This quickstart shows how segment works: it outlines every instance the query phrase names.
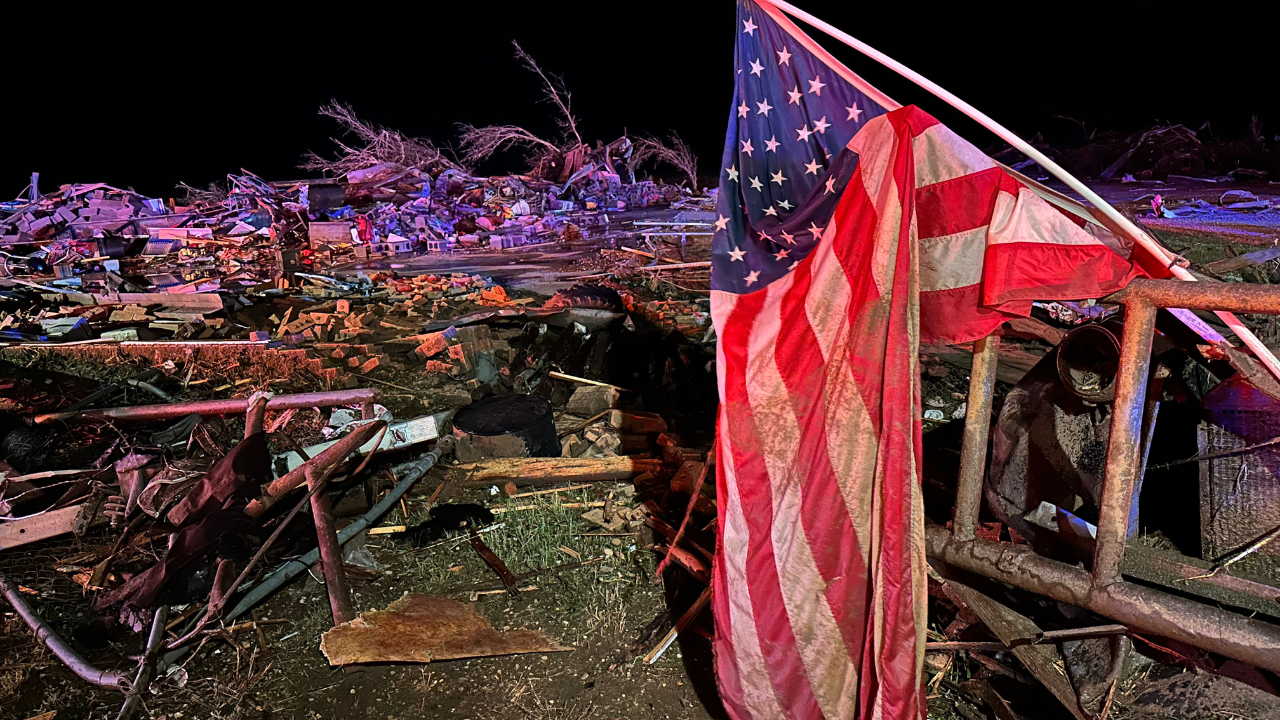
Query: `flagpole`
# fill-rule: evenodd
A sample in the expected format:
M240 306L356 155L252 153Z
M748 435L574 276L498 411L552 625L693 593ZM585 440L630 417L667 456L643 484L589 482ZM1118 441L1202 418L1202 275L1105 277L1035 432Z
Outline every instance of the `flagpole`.
M783 0L755 0L762 5L772 5L821 30L915 83L949 104L1000 137L1068 186L1103 213L1136 242L1167 266L1178 279L1195 282L1195 276L1176 262L1177 258L1169 253L1154 240L1092 190L1038 150L987 115L945 89L904 65L844 32ZM1215 311L1216 315L1246 344L1275 377L1280 378L1280 363L1272 352L1232 313L1225 311Z

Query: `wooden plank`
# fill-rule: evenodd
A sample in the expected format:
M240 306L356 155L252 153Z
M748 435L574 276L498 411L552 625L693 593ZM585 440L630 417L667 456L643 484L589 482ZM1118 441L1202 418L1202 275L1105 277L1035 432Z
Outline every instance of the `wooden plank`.
M1261 264L1280 257L1280 245L1209 263L1203 266L1204 271L1215 274L1226 273Z
M1232 606L1261 613L1280 620L1280 589L1262 579L1234 569L1226 569L1213 574L1215 564L1173 552L1145 546L1135 541L1129 543L1122 567L1124 575Z
M84 505L75 505L8 522L0 523L0 552L71 532L75 526Z
M1080 707L1070 680L1059 667L1064 662L1056 646L1027 644L1035 641L1043 632L1030 618L1024 616L972 588L948 579L945 583L953 589L992 632L1003 642L1013 647L1012 652L1034 677L1042 683L1067 709L1078 720L1089 720Z
M487 460L445 468L446 478L463 484L476 485L487 485L502 481L511 480L518 484L569 482L582 482L617 480L627 480L645 472L654 472L661 468L661 461L654 459L638 459L623 456L600 458L506 458Z

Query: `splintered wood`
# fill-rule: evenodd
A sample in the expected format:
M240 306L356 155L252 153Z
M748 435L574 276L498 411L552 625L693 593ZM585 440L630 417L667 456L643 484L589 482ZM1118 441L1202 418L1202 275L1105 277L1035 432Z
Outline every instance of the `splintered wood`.
M356 619L333 628L322 636L321 648L332 666L374 662L428 662L469 657L481 657L528 653L568 651L573 648L563 646L542 632L525 630L499 632L469 604L445 598L422 594L409 594L392 603L385 611L368 611Z

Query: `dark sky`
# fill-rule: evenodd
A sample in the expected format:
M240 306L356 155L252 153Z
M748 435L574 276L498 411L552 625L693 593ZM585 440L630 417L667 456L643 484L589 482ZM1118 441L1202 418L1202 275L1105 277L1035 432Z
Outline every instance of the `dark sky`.
M315 112L330 97L352 104L368 121L456 144L455 123L515 123L547 136L556 133L551 108L539 102L539 82L513 59L511 41L515 38L549 71L565 76L585 140L613 140L622 133L678 133L692 143L708 175L719 160L731 96L735 6L733 0L657 0L586 3L429 0L405 5L384 2L289 5L274 11L261 4L168 3L163 10L128 10L124 4L94 4L89 11L51 2L26 17L6 11L0 103L0 198L12 198L38 169L45 189L61 183L102 181L167 198L178 180L201 186L243 167L274 180L304 177L295 165L307 149L330 153L335 125ZM1280 14L1270 3L1238 4L1219 12L1206 4L1198 15L1145 1L1051 5L1058 16L1047 22L1028 13L1045 4L952 3L939 9L934 4L797 0L797 4L912 67L1028 137L1038 131L1068 143L1072 125L1054 116L1065 115L1105 129L1132 130L1171 120L1196 128L1209 119L1218 135L1244 137L1251 114L1260 115L1270 136L1280 133L1280 94L1274 90L1273 33ZM856 71L900 101L919 104L984 148L996 142L925 94L822 35L819 40ZM516 153L481 169L490 172L523 169Z

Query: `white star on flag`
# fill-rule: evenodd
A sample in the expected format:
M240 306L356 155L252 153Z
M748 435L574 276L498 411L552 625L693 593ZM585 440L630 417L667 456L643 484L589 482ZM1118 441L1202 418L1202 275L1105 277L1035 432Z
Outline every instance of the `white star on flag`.
M793 263L788 267L788 271L792 271L798 266L799 262L798 259L797 261L793 261Z
M824 229L817 226L815 222L811 222L809 230L812 234L814 236L815 240L820 239Z
M826 86L824 83L820 82L820 77L815 75L815 79L809 81L810 88L809 92L813 93L820 96L822 88Z
M777 152L777 147L781 144L776 139L776 135L770 137L770 139L766 141L766 150L770 152Z
M771 105L768 104L767 98L762 102L757 102L758 110L757 114L762 114L768 117L769 110L773 109Z
M735 248L728 253L732 261L743 261L743 257L746 252Z
M726 168L726 170L730 181L738 182L739 171L736 168L736 164Z
M825 134L825 129L831 126L831 124L826 122L825 115L814 122L814 130L820 134Z
M852 105L852 106L845 108L848 112L847 120L858 121L860 116L864 112L858 108L856 104Z
M752 157L753 149L752 144L750 139L742 142L742 152L746 153L750 157Z
M758 281L759 277L759 271L751 271L746 277L745 283L748 287Z
M758 234L760 240L764 242L771 242L772 238L763 231L759 231Z
M751 68L750 74L758 76L762 75L763 67L757 58L755 61L751 62L750 66Z
M806 174L814 174L816 175L821 168L820 164L814 159L805 165L806 170Z
M784 199L776 203L783 208L788 211L792 208L792 204L787 200Z
M750 183L753 189L760 190L762 191L763 187L763 183L759 180L758 176L755 176L750 179Z
M789 100L789 104L799 104L803 94L799 91L798 84L792 91L788 91Z
M770 174L771 178L771 182L775 182L781 186L787 179L783 174L783 173L780 169L778 172Z
M781 65L785 64L789 66L789 60L791 55L785 46L783 49L777 52L779 57L778 64Z
M777 217L778 215L777 210L771 205L765 209L765 214L767 215Z
M744 33L754 37L753 33L758 26L755 25L751 19L747 19L744 23Z
M718 218L715 222L715 224L717 231L722 231L726 230L728 222L728 218L720 214Z
M783 249L774 254L775 260L780 262L789 255L789 249Z
M825 188L824 194L834 193L834 185L836 178L833 174L828 179L825 184L826 190Z
M781 236L788 244L795 245L794 235L789 234L784 231L781 234Z
M809 136L813 134L813 131L808 130L807 125L797 130L798 136L798 141L805 142L808 140Z
M746 117L749 111L749 105L748 107L744 100L743 102L737 109L738 113L738 117L742 118Z

